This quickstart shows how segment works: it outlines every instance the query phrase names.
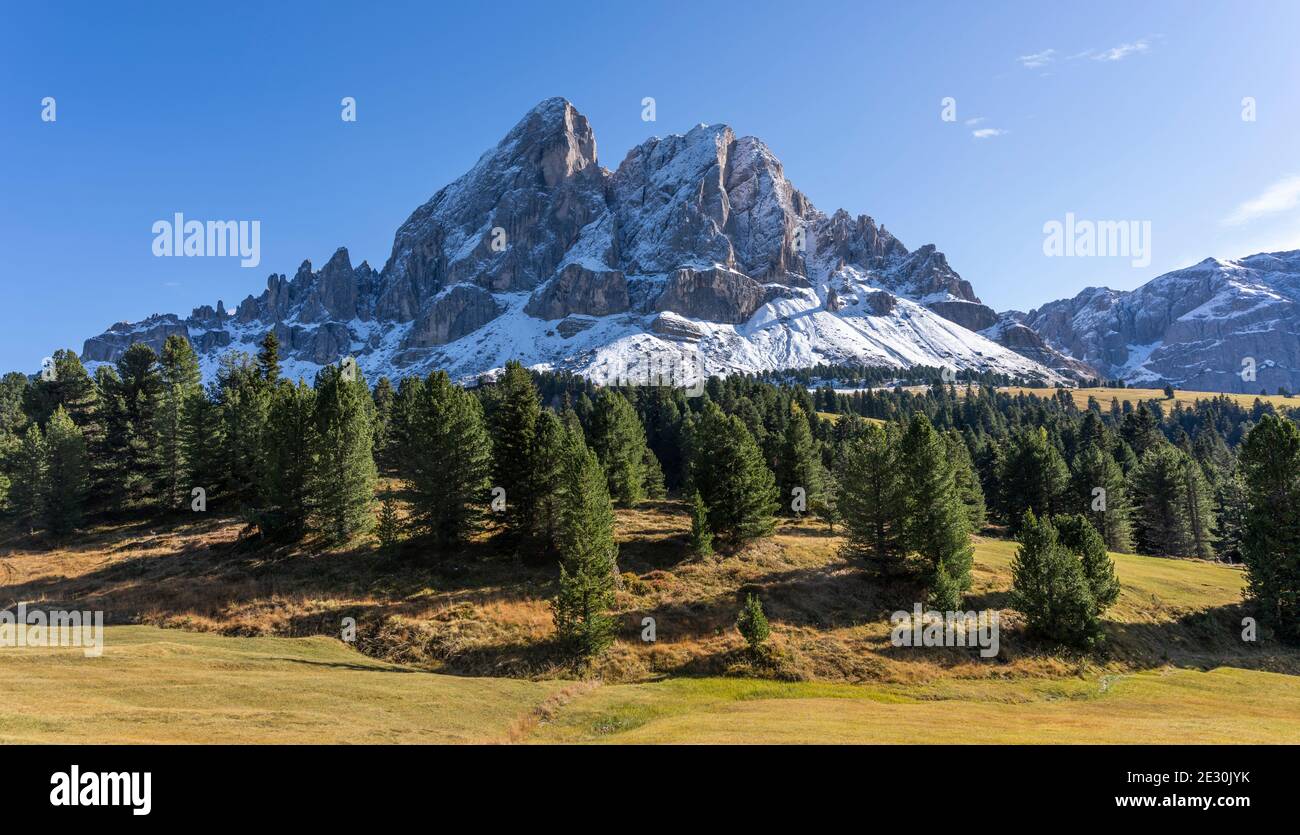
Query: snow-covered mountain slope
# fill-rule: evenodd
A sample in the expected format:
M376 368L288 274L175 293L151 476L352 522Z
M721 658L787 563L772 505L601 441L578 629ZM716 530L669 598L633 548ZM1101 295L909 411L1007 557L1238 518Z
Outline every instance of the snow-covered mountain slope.
M1165 274L1130 292L1090 287L1071 299L1052 302L1026 315L1025 321L1053 347L1094 366L1107 377L1145 384L1168 382L1185 389L1252 393L1284 387L1295 392L1300 384L1300 251L1257 254L1235 261L1210 258L1191 267Z
M540 102L466 174L438 192L398 229L389 260L378 273L340 248L318 272L305 261L292 278L272 274L262 295L248 297L233 311L203 305L186 318L168 314L117 326L86 342L82 358L91 363L113 361L135 340L157 347L173 332L187 336L201 355L205 374L213 373L222 354L236 349L252 353L268 329L277 332L287 374L310 376L321 366L352 354L370 380L445 369L463 381L491 372L515 357L532 366L571 370L600 379L638 379L649 370L674 376L785 369L825 362L857 362L894 367L923 365L994 371L1053 383L1063 378L1039 359L1072 373L1040 344L1028 357L974 331L1000 337L999 320L931 244L912 252L870 217L821 213L786 178L780 162L759 139L737 136L726 125L699 125L685 134L646 140L612 172L597 164L595 139L587 120L562 98Z

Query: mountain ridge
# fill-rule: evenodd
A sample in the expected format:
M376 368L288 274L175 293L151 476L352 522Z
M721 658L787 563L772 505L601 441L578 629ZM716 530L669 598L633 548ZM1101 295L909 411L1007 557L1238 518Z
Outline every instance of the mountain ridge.
M996 319L932 243L911 251L869 215L823 214L786 178L781 163L764 143L721 124L696 126L685 133L650 138L632 148L614 171L600 166L592 125L567 100L553 97L536 105L467 171L414 210L399 227L383 269L352 265L347 249L339 248L318 271L306 260L291 277L272 273L262 294L247 297L233 310L203 305L186 317L160 313L137 323L120 323L86 341L82 356L89 363L112 362L135 340L157 347L174 332L191 339L210 378L225 351L252 352L267 330L276 331L287 373L306 376L350 353L368 376L420 373L439 367L466 381L517 358L532 366L568 369L602 379L634 379L648 366L708 373L777 370L831 361L905 367L920 364L1000 372L1045 382L1061 382L1060 374L963 326Z

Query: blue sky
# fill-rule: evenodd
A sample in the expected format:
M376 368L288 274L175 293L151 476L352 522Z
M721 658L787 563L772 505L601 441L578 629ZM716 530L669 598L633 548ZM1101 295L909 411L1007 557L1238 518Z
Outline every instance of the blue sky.
M764 139L784 162L787 175L819 208L871 214L911 248L934 242L992 307L1026 309L1099 283L1127 290L1158 274L1205 258L1300 247L1300 2L891 3L575 3L557 11L540 4L314 3L130 4L10 4L0 34L0 275L5 292L0 369L32 371L57 347L75 347L111 323L259 294L271 272L292 274L305 257L319 267L340 244L378 268L387 258L395 229L415 207L465 170L537 101L557 94L571 99L593 124L603 165L612 168L642 139L719 121ZM195 219L261 220L261 264L243 269L235 258L154 258L151 226L177 212ZM1151 221L1151 264L1137 269L1128 258L1048 258L1043 253L1043 225L1070 213L1081 219ZM339 119L343 96L357 99L357 122ZM656 98L657 122L641 121L641 99ZM56 98L57 122L40 120L45 96ZM956 121L940 118L943 98L956 99ZM1256 121L1242 120L1243 97L1255 99Z

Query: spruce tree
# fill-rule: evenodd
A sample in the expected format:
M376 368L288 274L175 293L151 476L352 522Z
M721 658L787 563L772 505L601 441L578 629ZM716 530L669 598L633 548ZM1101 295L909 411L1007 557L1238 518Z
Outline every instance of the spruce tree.
M768 535L774 527L773 515L778 508L778 493L773 475L764 462L760 449L739 417L725 415L715 403L707 403L693 431L691 484L701 495L709 511L710 528L717 537L733 543Z
M316 433L316 392L300 380L296 386L283 381L272 391L265 430L263 467L258 491L262 505L257 515L259 526L267 536L276 541L291 542L300 540L306 533L309 520L317 506L317 497L313 488L313 475L316 471L316 456L319 443Z
M272 389L261 376L259 369L246 354L233 352L222 357L217 376L217 395L221 424L220 464L222 488L233 506L260 506L266 498L258 494L258 475L264 467L264 434Z
M647 447L644 430L633 407L622 394L612 388L603 388L597 393L587 425L589 442L606 473L609 492L617 504L626 508L637 504L644 496L644 456Z
M840 485L833 472L828 472L825 481L821 498L813 505L812 509L815 515L827 524L829 532L833 534L836 526L843 518L839 506Z
M224 484L224 426L221 407L217 400L217 383L211 383L207 390L200 389L186 403L182 436L183 457L186 464L185 485L191 495L194 488L201 488L209 499L217 498Z
M1135 536L1140 553L1158 555L1211 557L1212 553L1210 529L1214 521L1207 487L1198 465L1187 455L1169 443L1149 448L1131 475L1132 488L1135 499Z
M94 422L100 429L96 437L87 437L91 462L92 506L111 513L120 513L126 509L125 481L127 424L121 382L115 367L105 364L95 369L96 404Z
M108 453L116 457L118 486L123 505L128 509L138 509L156 505L156 489L159 479L161 458L158 431L158 410L161 396L162 380L155 352L145 343L133 343L119 359L115 375L106 379L111 388L107 395L113 403L106 431L111 447Z
M923 561L932 604L942 610L957 610L971 582L970 573L973 558L967 511L961 502L956 481L955 470L942 437L923 414L916 414L901 439L899 456L903 487L903 522L902 541L906 551L918 555Z
M794 513L792 502L797 488L804 490L804 509L811 508L822 500L825 486L825 472L821 458L821 453L812 435L806 414L797 403L791 402L779 452L776 476L781 498L783 512Z
M43 427L57 407L62 406L77 425L84 427L89 425L96 408L97 392L93 381L73 349L62 349L54 352L48 372L44 369L22 392L22 406L29 420Z
M1223 475L1214 488L1214 508L1215 526L1213 530L1216 557L1220 560L1234 564L1243 562L1242 548L1248 509L1246 484L1238 467Z
M186 443L187 412L194 398L202 395L200 373L197 356L186 337L173 334L164 343L160 360L161 383L156 418L155 434L158 440L159 478L156 489L159 506L167 512L181 508L189 497L190 486L187 477L190 467L186 457Z
M644 474L643 487L644 495L650 499L662 499L666 497L666 490L665 475L658 459L650 447L645 446L643 456L643 470Z
M691 550L696 556L703 557L710 556L713 552L712 542L713 534L709 526L707 508L699 492L695 491L692 495L692 525L690 542Z
M1121 469L1113 457L1098 444L1090 444L1076 456L1073 473L1074 510L1082 512L1102 536L1109 551L1127 552L1132 549L1131 509L1129 505L1128 492Z
M529 453L533 466L530 484L536 498L534 514L526 531L529 541L523 556L527 561L540 564L552 561L558 551L563 507L562 473L567 459L570 436L582 438L582 430L576 414L571 410L566 412L563 420L549 409L543 409L538 417L535 434Z
M1246 490L1247 509L1241 551L1248 578L1248 594L1257 604L1263 620L1288 642L1300 642L1300 429L1290 421L1270 414L1264 416L1245 438L1240 451L1240 466Z
M269 386L273 386L279 381L281 371L279 353L279 341L274 330L269 330L260 344L260 349L256 359L257 376Z
M400 550L402 526L397 514L395 502L391 495L385 495L381 503L376 532L381 551L387 554L396 556Z
M85 442L81 432L61 404L55 410L47 422L44 441L46 459L42 506L47 529L56 536L66 535L79 526L82 519L88 486L88 466Z
M491 447L480 403L474 396L452 383L446 372L441 371L430 375L420 388L410 420L407 454L400 470L412 494L412 518L415 525L432 536L438 548L447 549L463 543L481 529L487 502L491 467Z
M375 451L376 463L380 470L387 471L396 470L398 462L390 456L390 440L392 433L393 415L397 396L388 377L384 376L377 381L372 394L375 410L373 447Z
M32 533L45 519L44 501L46 495L47 455L43 434L39 425L33 423L28 426L20 444L14 452L11 468L11 482L9 492L9 509L19 529Z
M589 659L602 653L614 639L615 623L609 612L613 605L617 571L618 548L614 536L614 517L604 471L595 453L587 448L580 435L570 431L567 435L567 449L561 477L562 505L559 545L561 560L559 591L552 603L553 617L561 644L577 657Z
M950 462L953 467L956 486L961 503L965 509L969 530L973 532L980 532L986 524L986 505L983 491L968 448L961 434L955 430L950 430L943 435Z
M517 361L509 361L504 373L491 392L489 403L488 422L493 451L492 486L504 489L506 501L505 518L508 531L516 538L527 538L531 535L537 506L542 494L538 487L538 477L535 471L535 441L541 408L539 397L528 371Z
M770 635L770 627L762 606L761 601L755 594L748 594L741 610L738 615L736 625L737 629L745 640L749 651L753 655L757 656L761 654L765 643Z
M1092 646L1100 637L1100 622L1081 559L1059 543L1057 529L1047 519L1039 520L1032 511L1026 511L1018 530L1019 548L1012 562L1011 606L1024 615L1030 634L1051 641L1087 648Z
M1062 457L1042 427L1021 429L1013 436L1002 460L998 477L1000 510L1014 535L1027 510L1032 510L1039 516L1064 511L1063 501L1069 485L1069 471Z
M1071 514L1055 517L1051 520L1058 533L1058 540L1062 547L1080 558L1082 567L1093 601L1100 612L1114 603L1120 592L1120 585L1113 564L1101 535L1083 514Z
M325 366L317 376L314 424L316 444L310 488L316 512L315 525L331 542L344 542L353 536L371 530L375 521L373 506L377 474L372 453L373 436L371 427L373 404L364 379L345 379L340 366Z
M903 485L898 457L898 437L891 424L889 430L877 424L865 424L859 437L849 442L838 477L840 488L839 504L846 536L845 553L849 558L864 560L873 574L880 576L897 576L906 572L903 547L904 507Z

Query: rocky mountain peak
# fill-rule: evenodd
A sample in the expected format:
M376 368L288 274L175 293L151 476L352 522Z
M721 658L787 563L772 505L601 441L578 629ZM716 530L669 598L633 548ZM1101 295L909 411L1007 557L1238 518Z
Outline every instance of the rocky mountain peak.
M273 273L260 297L245 297L229 321L222 309L200 308L188 319L113 332L87 347L96 360L113 360L132 338L161 343L168 330L184 330L205 356L254 343L273 328L284 348L286 368L318 366L352 352L365 369L393 373L439 367L470 377L514 359L580 370L611 367L611 356L690 358L718 371L762 369L841 361L989 368L1056 379L1052 371L972 332L997 320L932 244L912 252L868 215L823 214L790 181L776 153L757 137L739 136L726 124L700 124L683 133L651 138L632 148L613 172L599 166L594 133L585 117L565 98L549 98L532 107L469 171L435 193L400 225L382 271L352 264L347 248L338 248L318 271L304 260L291 279Z

